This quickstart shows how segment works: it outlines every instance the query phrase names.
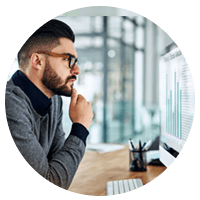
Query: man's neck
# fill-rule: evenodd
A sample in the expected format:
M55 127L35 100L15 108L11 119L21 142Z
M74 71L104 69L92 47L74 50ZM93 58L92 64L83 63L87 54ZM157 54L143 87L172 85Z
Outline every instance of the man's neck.
M41 79L42 79L42 75L39 74L39 72L38 74L36 70L28 70L28 69L25 71L20 69L23 73L37 88L45 95L50 99L54 94L55 96L55 94L43 85Z

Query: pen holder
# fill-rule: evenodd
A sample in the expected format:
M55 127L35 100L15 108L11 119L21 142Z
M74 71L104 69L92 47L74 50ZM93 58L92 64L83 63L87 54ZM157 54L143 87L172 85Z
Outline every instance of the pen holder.
M132 171L145 171L147 170L147 166L146 151L137 151L129 150L129 170Z

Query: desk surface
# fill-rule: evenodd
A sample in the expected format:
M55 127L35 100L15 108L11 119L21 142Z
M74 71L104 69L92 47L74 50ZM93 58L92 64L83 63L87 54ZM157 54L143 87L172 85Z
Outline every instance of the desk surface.
M68 190L76 193L88 195L99 196L106 196L106 185L108 181L113 181L117 180L130 179L140 178L144 185L151 181L161 174L167 167L153 166L147 166L147 172L133 172L129 171L129 154L128 145L123 149L102 154L97 152L86 152L80 164L76 174L69 189Z

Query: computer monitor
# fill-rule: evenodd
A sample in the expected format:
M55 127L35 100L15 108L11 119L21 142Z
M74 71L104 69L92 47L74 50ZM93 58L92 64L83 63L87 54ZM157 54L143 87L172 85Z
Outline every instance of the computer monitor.
M159 144L160 160L164 165L168 167L175 159L178 155L182 149L188 137L192 124L194 113L195 96L194 91L194 87L192 78L189 67L182 53L176 44L173 42L168 46L164 49L160 56L159 69L159 97L160 119L160 140Z

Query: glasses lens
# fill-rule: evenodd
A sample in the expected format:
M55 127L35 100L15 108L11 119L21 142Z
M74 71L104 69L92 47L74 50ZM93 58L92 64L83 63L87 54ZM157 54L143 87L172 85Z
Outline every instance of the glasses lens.
M70 68L73 68L76 62L76 59L73 57L71 57Z

